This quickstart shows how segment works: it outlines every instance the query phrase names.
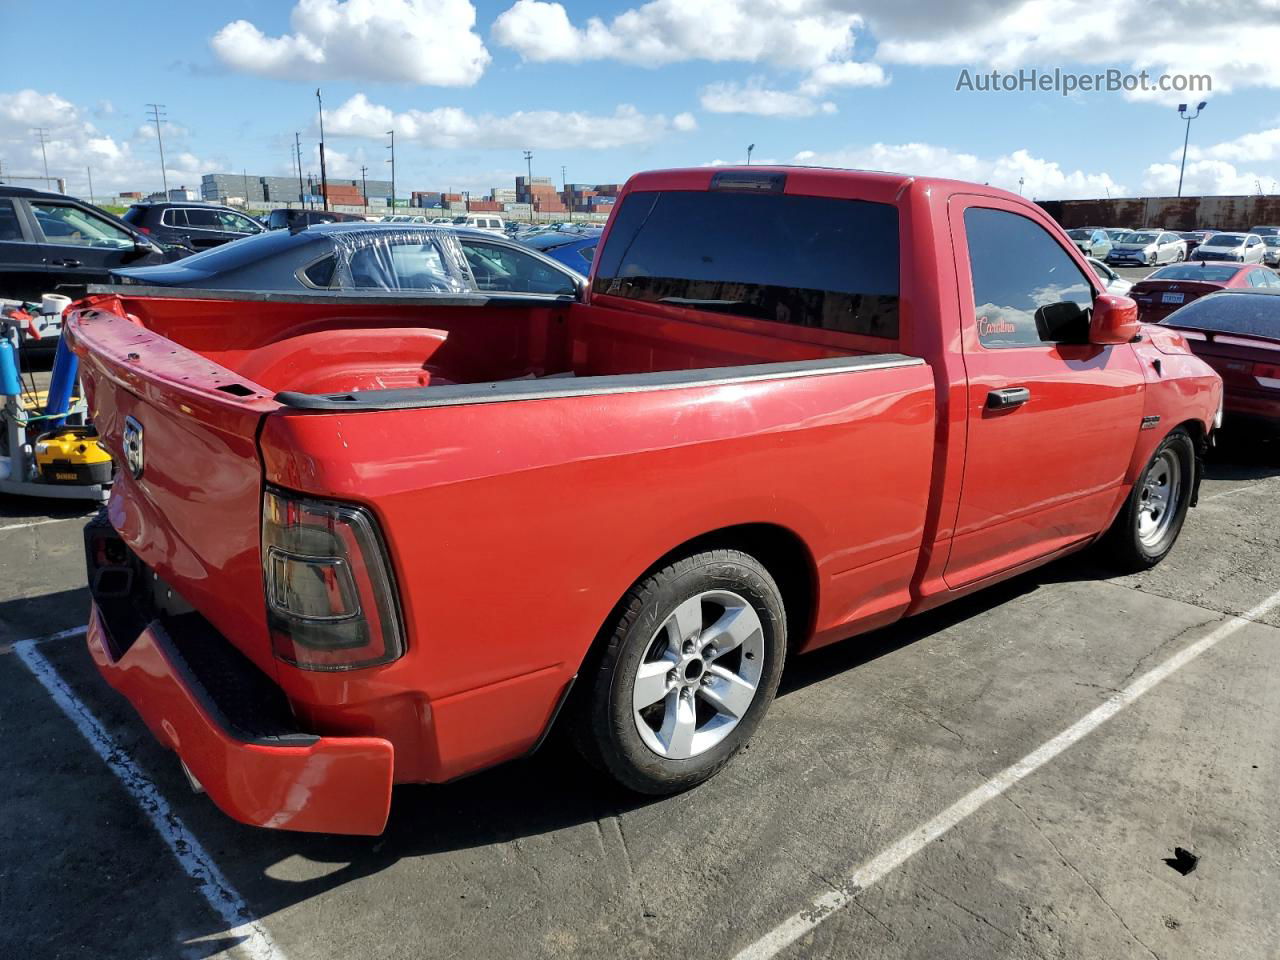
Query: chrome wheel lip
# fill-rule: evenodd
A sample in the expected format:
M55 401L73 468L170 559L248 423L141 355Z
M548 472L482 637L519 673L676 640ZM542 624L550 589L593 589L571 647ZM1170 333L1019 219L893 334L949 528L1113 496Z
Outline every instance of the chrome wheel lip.
M680 603L655 630L637 667L630 692L634 725L643 743L653 754L668 760L691 760L714 748L735 730L758 695L764 667L764 627L754 606L739 594L725 589L700 592ZM656 730L642 714L662 703L662 721ZM698 703L715 711L710 717L698 722ZM708 621L703 612L706 603L721 612ZM736 670L727 664L736 659ZM728 656L735 651L741 651L737 657Z
M1160 452L1147 469L1140 482L1137 521L1137 537L1144 547L1153 548L1160 544L1173 526L1177 514L1182 483L1181 466L1178 457L1172 450L1167 449Z

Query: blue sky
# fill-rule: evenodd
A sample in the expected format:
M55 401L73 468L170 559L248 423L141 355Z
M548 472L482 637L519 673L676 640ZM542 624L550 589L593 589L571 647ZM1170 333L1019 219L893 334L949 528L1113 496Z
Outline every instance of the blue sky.
M956 92L958 72L1025 68L1210 73L1210 106L1194 124L1187 192L1271 192L1280 173L1280 9L1275 0L1244 2L1029 0L686 0L551 3L540 0L245 0L185 5L133 0L127 6L86 2L59 4L59 15L82 36L107 38L104 50L57 58L46 71L11 66L0 86L0 158L7 173L39 173L41 161L32 127L50 128L49 172L67 176L72 193L85 191L85 165L93 165L96 190L159 188L159 159L145 126L147 101L166 103L169 182L195 184L204 172L290 173L293 132L301 131L310 167L315 169L315 86L323 87L332 175L386 174L384 130L396 127L398 189L484 189L523 171L522 148L535 150L534 172L576 182L611 182L650 167L742 161L747 143L756 143L754 159L881 168L982 180L1042 197L1172 193L1183 132L1174 104L1201 95L1159 95ZM6 0L0 21L5 36L37 38L48 33L48 3Z

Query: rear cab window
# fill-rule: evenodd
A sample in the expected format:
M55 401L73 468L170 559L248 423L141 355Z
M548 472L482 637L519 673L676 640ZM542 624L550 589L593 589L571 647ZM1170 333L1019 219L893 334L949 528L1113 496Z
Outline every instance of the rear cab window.
M608 243L597 252L593 293L680 306L817 329L895 339L899 332L899 228L897 207L884 203L776 193L764 194L711 191L639 191L628 194L616 212Z

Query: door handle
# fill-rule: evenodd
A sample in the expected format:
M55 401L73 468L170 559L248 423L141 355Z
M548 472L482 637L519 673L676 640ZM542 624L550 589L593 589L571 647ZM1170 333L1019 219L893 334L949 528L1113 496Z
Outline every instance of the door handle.
M1030 400L1031 393L1028 387L1014 387L995 390L988 393L986 406L990 409L1010 409L1025 404Z
M60 259L51 261L51 265L73 268L77 268L81 266L81 261L76 259Z

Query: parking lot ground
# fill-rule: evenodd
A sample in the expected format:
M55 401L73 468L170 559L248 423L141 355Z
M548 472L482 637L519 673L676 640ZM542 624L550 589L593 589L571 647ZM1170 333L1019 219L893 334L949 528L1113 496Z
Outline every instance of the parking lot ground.
M1164 564L1145 574L1116 578L1082 554L903 624L800 658L788 666L781 694L750 747L721 776L688 794L659 800L630 796L602 782L555 739L535 757L449 785L397 788L388 830L378 839L300 835L241 828L191 792L173 756L157 746L128 706L98 679L79 636L53 640L35 648L125 756L132 758L274 940L277 957L732 957L825 893L844 889L852 871L1084 717L1113 694L1280 589L1280 459L1245 447L1215 461L1179 544ZM1242 627L831 913L778 956L900 958L1273 958L1280 949L1278 828L1280 696L1280 608ZM264 956L212 908L131 795L7 645L0 658L0 956L75 957ZM78 520L0 531L0 643L45 635L84 623ZM1200 859L1186 876L1166 863L1180 846Z

